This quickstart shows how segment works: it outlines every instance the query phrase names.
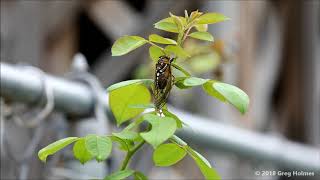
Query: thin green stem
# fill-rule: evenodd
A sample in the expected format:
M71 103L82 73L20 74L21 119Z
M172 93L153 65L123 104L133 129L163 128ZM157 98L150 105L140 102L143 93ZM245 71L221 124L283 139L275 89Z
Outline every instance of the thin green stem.
M129 162L132 156L132 153L129 151L126 155L124 161L123 161L120 169L121 171L126 169Z
M164 48L161 47L150 41L146 41L151 45L154 46L162 50L163 53L165 53Z
M179 137L175 135L173 135L170 139L171 141L176 143L181 146L187 146L187 143L184 141Z
M188 77L189 77L192 75L184 69L178 65L174 63L172 63L172 66L177 69L183 73Z
M182 41L184 30L183 33L179 33L177 39L177 43L181 48L182 42Z
M127 153L124 160L123 160L120 170L125 170L127 167L132 157L136 152L138 150L144 145L145 141L146 140L142 140L140 143L131 150L127 152Z
M135 148L130 151L133 153L133 154L143 146L145 142L145 140L142 140Z

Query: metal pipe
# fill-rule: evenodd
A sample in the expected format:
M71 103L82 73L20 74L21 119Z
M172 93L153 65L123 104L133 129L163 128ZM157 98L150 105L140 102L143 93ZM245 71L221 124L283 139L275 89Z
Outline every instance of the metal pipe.
M314 171L316 173L320 171L320 153L319 148L308 146L304 144L295 143L279 137L269 135L246 130L218 123L211 120L194 115L174 108L170 108L176 115L192 128L185 128L177 133L190 142L219 150L230 152L253 159L268 161L281 167L290 169ZM7 64L1 63L1 86L0 93L2 97L13 100L28 103L32 103L44 100L41 78L35 74L27 71L24 68L14 67ZM53 87L53 91L56 109L69 113L77 115L88 115L93 108L94 102L91 90L85 85L77 82L65 80L61 78L45 75L45 80ZM106 93L105 101L106 113L108 105L107 102L108 97Z
M175 108L169 107L171 111L187 124L190 125L177 134L187 141L213 149L236 154L253 160L268 161L280 167L284 167L293 170L305 170L317 172L320 172L320 153L319 149L306 144L296 143L288 140L283 137L270 134L265 134L238 128L237 127L229 126L219 123L211 119L204 118L179 110Z
M22 102L27 103L45 103L45 98L42 80L46 81L53 89L53 94L55 103L55 108L62 111L72 115L84 116L89 114L93 110L94 100L92 93L89 87L84 84L77 82L55 77L48 75L43 76L45 77L40 77L40 74L27 68L18 66L16 67L3 63L2 62L0 66L1 70L1 84L0 95L5 98L10 100ZM105 105L107 108L107 101Z

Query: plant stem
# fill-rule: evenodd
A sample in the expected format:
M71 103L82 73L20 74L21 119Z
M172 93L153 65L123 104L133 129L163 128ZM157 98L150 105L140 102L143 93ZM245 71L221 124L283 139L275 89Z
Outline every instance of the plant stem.
M190 73L185 70L181 67L174 63L172 63L172 66L177 69L183 73L188 77L192 76L191 75Z
M184 30L182 34L180 32L178 35L177 39L177 43L181 48L182 42L182 41Z
M126 155L124 161L123 161L120 169L121 171L126 169L126 168L128 164L130 159L131 159L132 155L133 154L129 151Z
M131 149L132 154L133 154L144 145L145 141L146 140L142 140L132 151Z
M193 26L189 27L183 37L181 42L181 46L182 46L189 33L192 28L192 27Z
M124 161L122 163L120 170L125 170L127 167L129 163L129 162L134 154L135 154L137 150L138 150L142 147L145 142L145 140L142 140L138 145L131 150L129 151L128 152L125 157Z
M164 48L161 47L150 41L146 41L151 45L154 46L160 49L165 53Z
M175 135L173 135L170 139L170 141L174 142L181 146L187 146L187 143L184 141L179 137Z

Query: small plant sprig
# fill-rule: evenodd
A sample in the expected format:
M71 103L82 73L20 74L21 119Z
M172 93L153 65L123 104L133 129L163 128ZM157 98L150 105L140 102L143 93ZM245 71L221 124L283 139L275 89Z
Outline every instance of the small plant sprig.
M219 174L202 155L193 149L184 141L175 134L176 130L183 127L184 122L172 113L164 106L162 110L164 117L160 116L154 111L147 113L142 113L149 108L155 108L152 102L152 96L150 89L154 89L154 80L150 79L136 79L117 83L107 88L109 95L109 105L119 127L125 122L132 121L122 131L113 133L109 135L95 135L91 134L84 137L69 137L55 142L40 150L38 154L39 158L45 162L47 157L73 143L73 155L83 164L90 160L95 159L99 162L106 160L112 152L112 143L117 143L120 150L124 151L126 154L119 170L104 178L107 179L124 179L132 175L135 179L141 180L148 179L145 175L138 171L129 169L128 166L133 155L146 143L152 146L154 150L152 158L156 166L170 166L175 164L181 160L188 154L195 162L206 179L220 179ZM149 53L152 60L157 62L160 56L164 56L168 57L173 55L175 58L172 63L172 67L180 71L183 76L176 77L173 85L180 89L186 89L199 86L209 95L223 102L227 102L231 104L235 107L243 114L247 111L249 100L248 96L240 89L232 85L213 80L194 77L186 70L179 65L179 59L184 59L191 56L183 49L183 44L187 38L193 38L206 41L213 41L213 36L207 30L208 24L212 24L224 21L230 19L223 15L216 13L203 13L196 10L189 15L185 10L185 17L177 16L170 13L170 17L161 20L154 24L154 28L178 34L176 40L168 38L155 34L151 34L148 39L137 36L124 36L118 39L112 46L112 56L119 56L124 55L146 44L150 44ZM142 131L139 128L144 121L148 125L146 130Z

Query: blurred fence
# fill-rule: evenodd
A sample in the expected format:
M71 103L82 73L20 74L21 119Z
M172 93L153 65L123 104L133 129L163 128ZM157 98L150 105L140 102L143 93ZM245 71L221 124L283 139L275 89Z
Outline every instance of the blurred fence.
M313 171L320 172L320 152L318 148L289 141L282 137L253 132L215 122L174 108L171 108L183 121L190 125L191 128L188 127L177 133L192 143L201 145L207 148L229 152L255 160L261 160L270 162L278 167L291 169ZM45 89L43 82L49 85L52 89L54 104L56 110L69 114L77 116L85 116L91 113L96 103L96 96L90 87L83 83L73 81L44 74L35 73L22 66L13 66L5 63L1 63L1 97L11 100L25 103L46 102L46 98L44 94ZM101 92L101 98L105 100L102 105L106 114L108 111L108 94Z

